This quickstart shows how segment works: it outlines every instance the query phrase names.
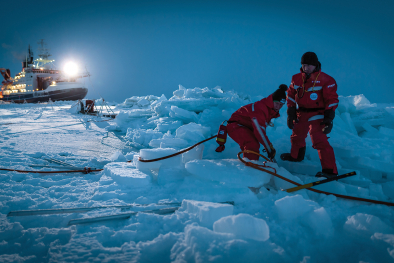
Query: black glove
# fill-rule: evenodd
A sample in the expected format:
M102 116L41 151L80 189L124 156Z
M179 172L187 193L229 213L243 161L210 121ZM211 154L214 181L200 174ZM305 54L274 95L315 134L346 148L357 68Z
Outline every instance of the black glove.
M324 111L324 118L322 122L321 121L321 125L324 125L323 132L325 134L329 134L331 131L333 127L333 120L335 117L335 111L331 109Z
M297 118L296 109L295 107L289 107L287 110L287 114L288 116L287 121L287 125L289 129L293 129L294 125L294 122L297 122Z
M267 152L269 158L272 159L275 157L276 153L276 151L272 144L269 145L270 149L270 152Z

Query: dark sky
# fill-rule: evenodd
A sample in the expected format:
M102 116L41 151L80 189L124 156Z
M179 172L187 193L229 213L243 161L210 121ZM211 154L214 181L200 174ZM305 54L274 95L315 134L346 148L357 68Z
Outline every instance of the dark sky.
M86 81L89 91L88 98L99 98L99 93L107 100L120 102L134 95L166 95L168 99L179 84L187 88L220 86L225 90L233 90L252 95L269 95L282 83L290 84L291 76L299 72L301 55L307 51L314 51L321 61L323 71L335 78L338 84L338 93L345 96L363 94L372 102L393 102L392 77L394 70L394 15L394 0L370 1L302 1L186 1L105 1L76 0L63 1L24 1L9 1L1 6L1 26L0 67L10 68L13 75L21 70L21 61L25 56L28 45L31 44L36 55L39 39L45 39L58 67L62 68L66 61L75 61L82 69L86 66L91 74L91 82Z

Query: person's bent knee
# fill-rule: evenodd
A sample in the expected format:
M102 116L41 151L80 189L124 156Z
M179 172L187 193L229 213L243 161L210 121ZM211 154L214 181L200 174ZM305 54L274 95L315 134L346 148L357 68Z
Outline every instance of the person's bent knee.
M259 160L259 156L255 154L251 153L244 153L244 157L249 159L250 160Z

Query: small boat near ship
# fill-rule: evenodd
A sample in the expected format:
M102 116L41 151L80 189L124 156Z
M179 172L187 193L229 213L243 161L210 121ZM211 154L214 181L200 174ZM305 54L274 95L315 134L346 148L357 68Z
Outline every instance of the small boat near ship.
M33 60L33 53L29 45L27 58L22 63L22 71L12 78L9 69L0 68L0 72L4 78L0 93L0 101L6 102L23 103L32 103L67 100L73 101L82 99L87 95L88 89L81 83L76 80L89 76L89 73L69 75L61 70L55 69L53 64L54 60L48 59L51 55L45 47L45 43L43 39L38 44L40 43L38 59Z

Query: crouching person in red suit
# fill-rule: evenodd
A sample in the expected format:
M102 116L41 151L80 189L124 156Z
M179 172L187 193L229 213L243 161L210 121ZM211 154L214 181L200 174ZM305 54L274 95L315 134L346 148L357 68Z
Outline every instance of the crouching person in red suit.
M267 152L270 159L275 158L276 151L267 136L265 131L272 118L279 118L279 111L286 101L286 95L287 85L283 84L275 92L266 98L251 104L242 107L232 114L231 118L228 121L227 130L228 134L234 141L238 143L242 151L249 150L259 153L260 143L263 145ZM245 153L244 156L250 160L258 160L260 156L249 153Z
M304 159L306 145L305 140L309 131L314 149L317 149L321 163L322 171L317 174L316 177L326 177L328 178L335 177L338 173L335 161L334 152L328 141L327 134L331 132L335 115L335 110L338 106L337 85L335 79L321 71L321 63L319 62L316 54L312 52L306 52L301 59L301 72L293 76L288 92L287 104L288 108L287 112L288 116L287 123L288 127L293 130L291 137L291 152L282 154L281 159L286 161L299 162Z

